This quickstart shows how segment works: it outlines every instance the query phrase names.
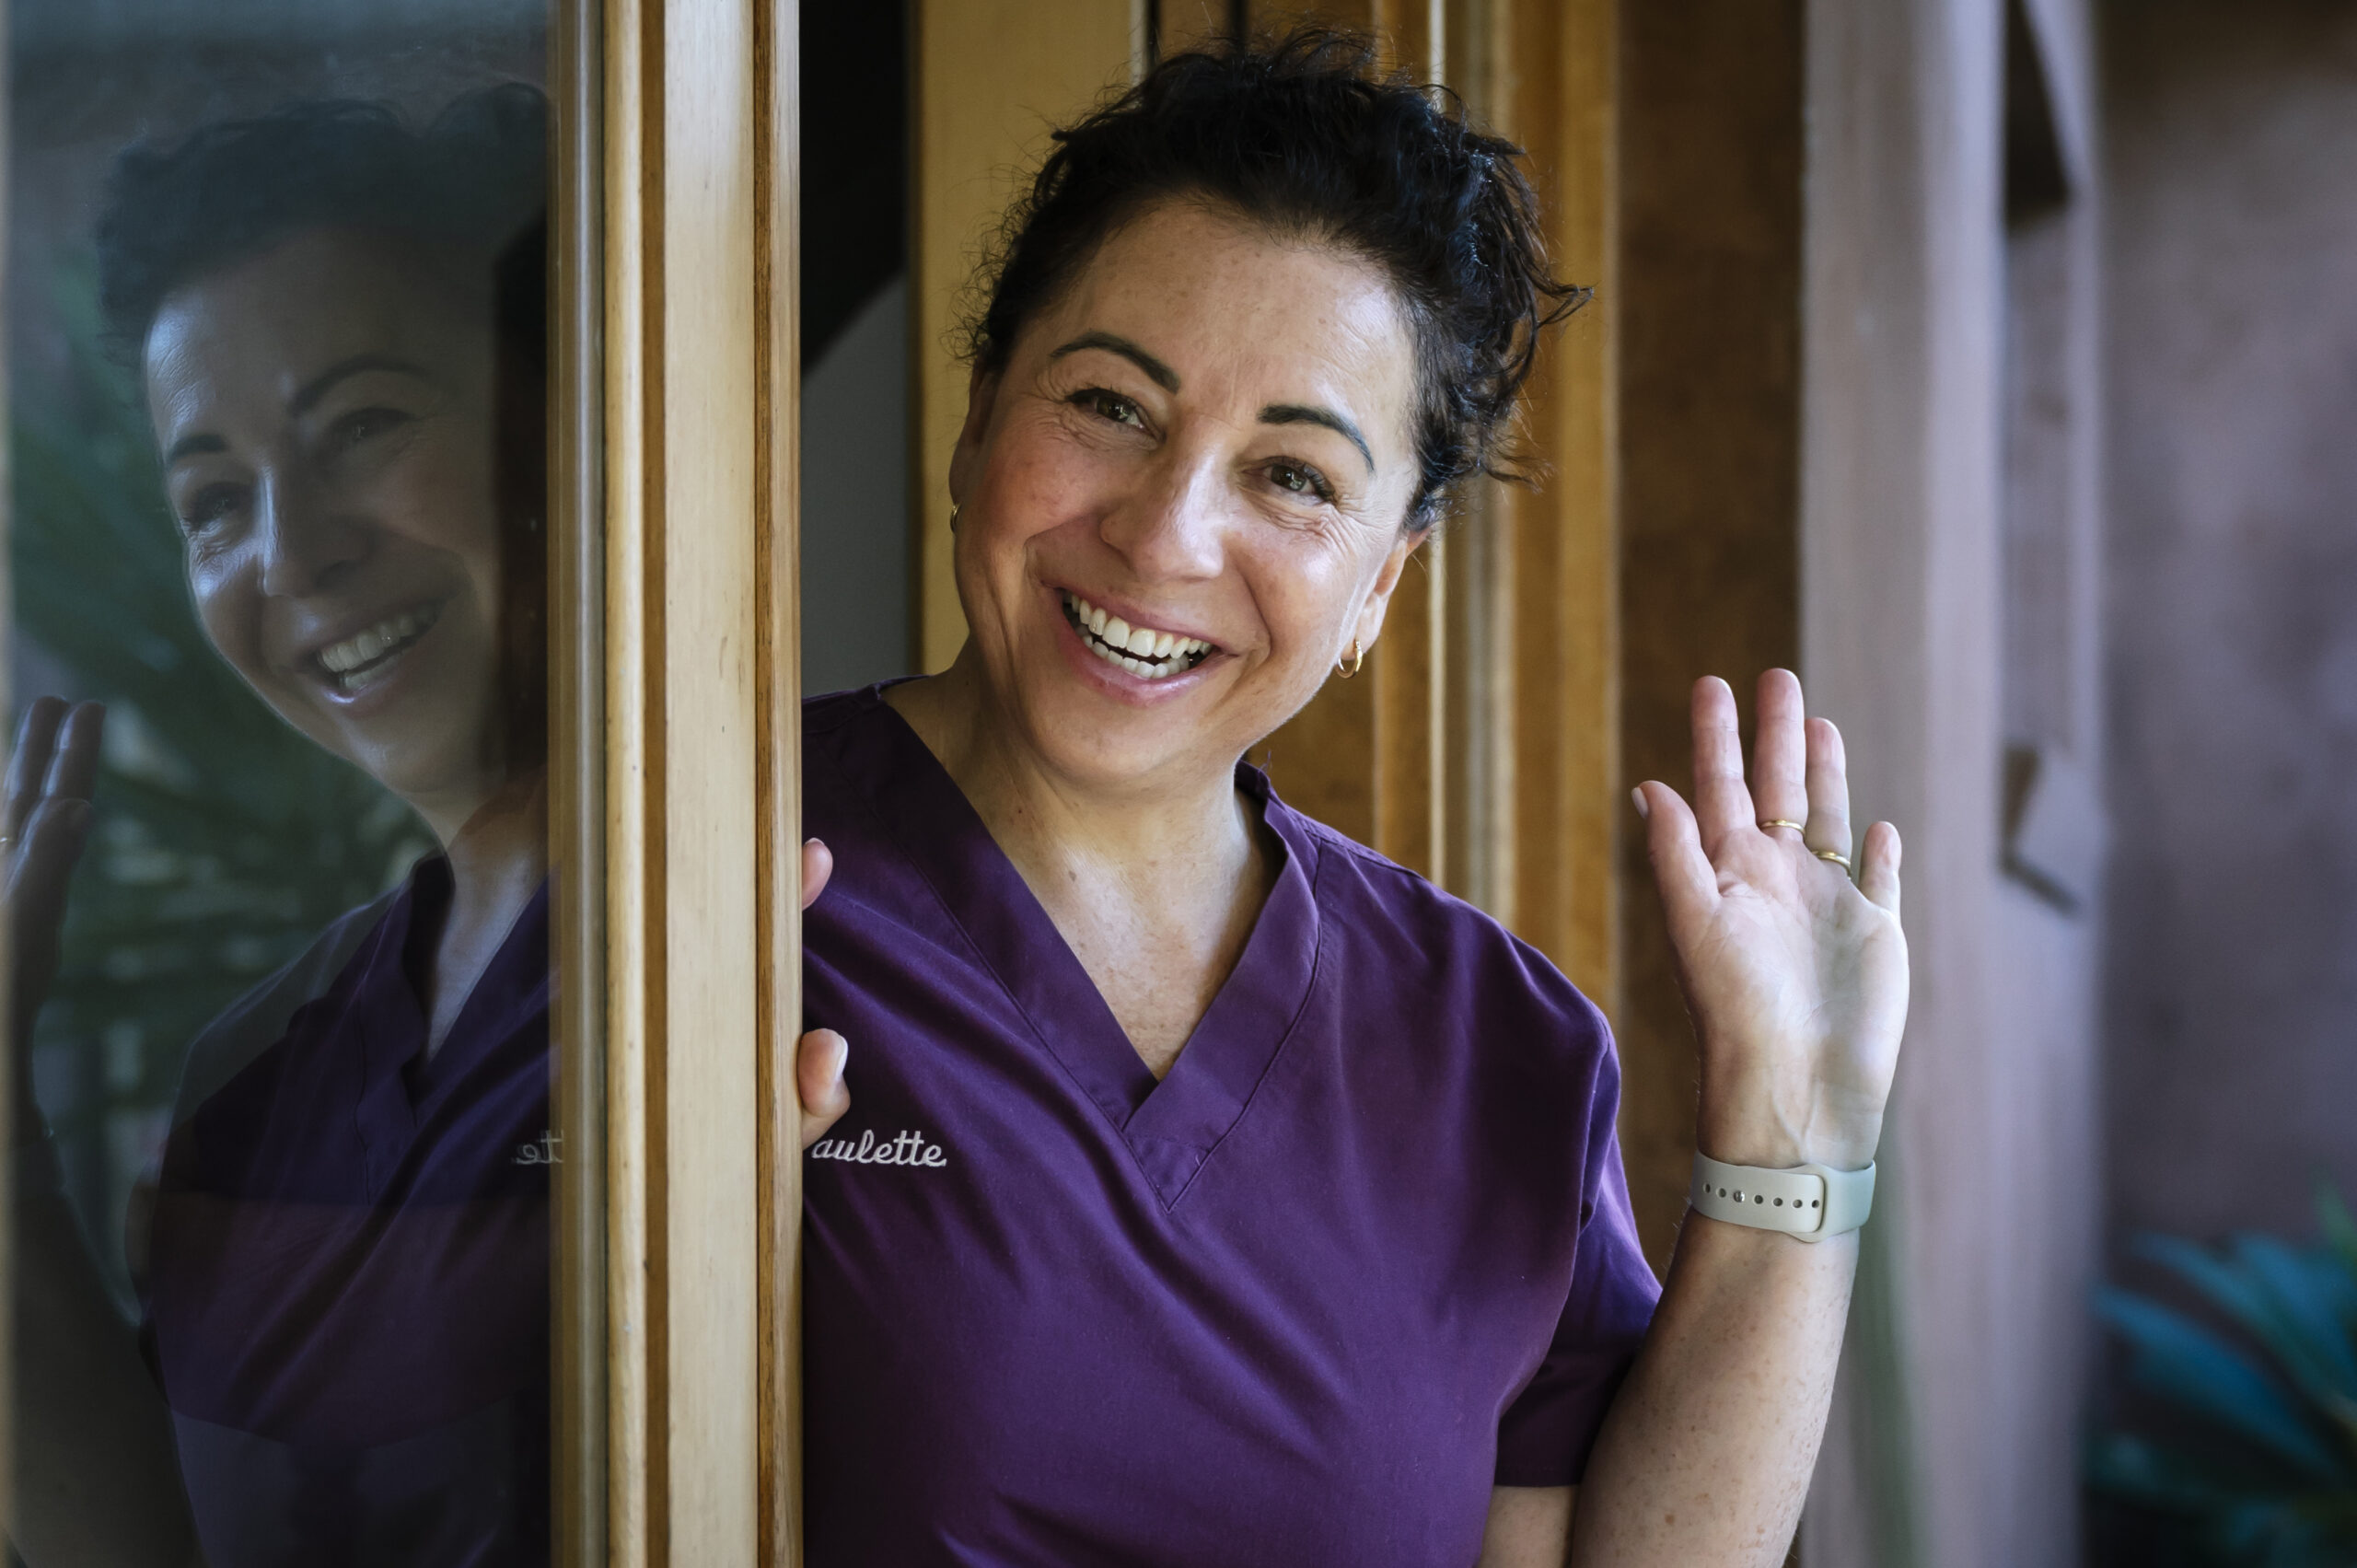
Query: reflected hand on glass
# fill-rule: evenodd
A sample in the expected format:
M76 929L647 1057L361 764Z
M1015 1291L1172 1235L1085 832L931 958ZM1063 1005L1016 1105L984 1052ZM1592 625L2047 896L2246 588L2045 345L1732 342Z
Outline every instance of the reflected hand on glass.
M105 710L96 702L71 705L52 695L33 701L23 717L6 778L5 805L0 807L0 878L5 878L6 920L10 944L10 1069L14 1077L16 1127L12 1143L19 1147L40 1136L39 1114L29 1084L30 1030L56 975L69 878L87 839Z
M835 1030L823 1028L804 1033L798 1044L796 1070L797 1089L802 1110L801 1145L805 1152L823 1136L850 1108L850 1098L844 1077L849 1048L846 1039ZM832 855L819 840L806 840L802 851L802 908L807 910L816 901L832 873Z
M1664 784L1649 782L1636 791L1684 993L1701 1040L1702 1089L1699 1132L1701 1152L1729 1163L1783 1169L1813 1161L1839 1169L1860 1169L1874 1159L1900 1046L1909 987L1908 954L1898 918L1900 842L1895 827L1877 821L1853 851L1843 742L1829 720L1805 717L1800 682L1787 670L1771 670L1760 678L1751 771L1747 785L1733 691L1715 677L1699 681L1692 698L1694 807ZM1855 883L1838 861L1858 854Z

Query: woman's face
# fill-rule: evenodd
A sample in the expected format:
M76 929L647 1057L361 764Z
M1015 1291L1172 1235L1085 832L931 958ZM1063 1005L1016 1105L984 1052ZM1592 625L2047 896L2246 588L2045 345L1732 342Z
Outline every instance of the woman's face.
M197 613L215 647L274 710L324 748L350 760L410 801L447 833L496 786L497 611L502 601L493 442L493 343L487 315L470 315L456 291L433 287L417 255L369 237L316 231L181 289L166 299L145 344L145 382Z
M1411 436L1415 363L1411 330L1389 283L1375 266L1326 246L1282 239L1214 208L1176 201L1152 209L1111 236L1062 296L1025 328L1001 376L977 378L952 470L958 584L987 681L1026 744L1058 773L1096 786L1145 786L1199 769L1222 770L1306 703L1354 638L1371 645L1411 542L1401 529L1417 475Z

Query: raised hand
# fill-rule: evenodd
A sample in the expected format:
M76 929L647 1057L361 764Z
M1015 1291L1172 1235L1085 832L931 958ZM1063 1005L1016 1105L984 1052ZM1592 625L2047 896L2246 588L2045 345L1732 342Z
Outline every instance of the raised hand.
M1812 1162L1852 1170L1873 1161L1899 1049L1909 991L1908 957L1898 918L1900 840L1890 823L1874 823L1856 853L1856 881L1842 864L1854 853L1840 735L1827 719L1805 719L1800 682L1789 671L1772 670L1760 677L1750 782L1747 784L1733 691L1715 677L1697 683L1692 701L1696 800L1692 807L1672 788L1650 781L1636 791L1686 998L1701 1038L1702 1087L1699 1137L1701 1152L1726 1162L1779 1168Z
M850 1099L843 1079L849 1043L834 1029L819 1029L803 1034L798 1044L796 1070L797 1088L802 1109L801 1146L806 1151L824 1135L849 1109ZM806 911L817 900L832 873L831 854L821 842L813 838L803 844L802 906Z
M31 703L21 723L0 807L0 899L5 899L10 969L9 1067L13 1079L16 1124L14 1141L20 1144L38 1134L39 1121L29 1082L30 1030L57 971L68 881L87 838L104 717L103 707L94 703L69 705L60 698L45 696Z

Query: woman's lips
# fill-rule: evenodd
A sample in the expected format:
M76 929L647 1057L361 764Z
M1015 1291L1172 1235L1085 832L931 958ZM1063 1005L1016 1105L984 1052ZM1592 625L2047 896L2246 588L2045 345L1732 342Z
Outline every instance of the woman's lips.
M354 697L380 683L402 656L426 635L437 622L444 608L438 600L400 610L354 634L320 649L311 660L331 691L345 697Z
M1166 679L1192 669L1219 650L1204 640L1144 626L1134 626L1067 589L1062 595L1064 614L1085 647L1099 658L1148 681Z

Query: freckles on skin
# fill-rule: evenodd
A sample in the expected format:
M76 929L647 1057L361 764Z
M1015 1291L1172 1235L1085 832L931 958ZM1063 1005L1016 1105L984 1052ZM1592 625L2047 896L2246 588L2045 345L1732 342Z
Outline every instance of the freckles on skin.
M963 437L953 478L965 511L957 549L961 595L993 685L1021 708L1053 686L1062 668L1034 651L1064 637L1060 588L1142 623L1213 642L1221 652L1179 710L1162 715L1179 739L1238 755L1307 700L1353 632L1397 549L1414 482L1412 336L1388 281L1375 266L1321 245L1288 240L1196 204L1175 203L1147 214L1110 238L1064 296L1027 326L999 385L978 389L987 415ZM1313 499L1287 489L1311 474L1324 495Z

